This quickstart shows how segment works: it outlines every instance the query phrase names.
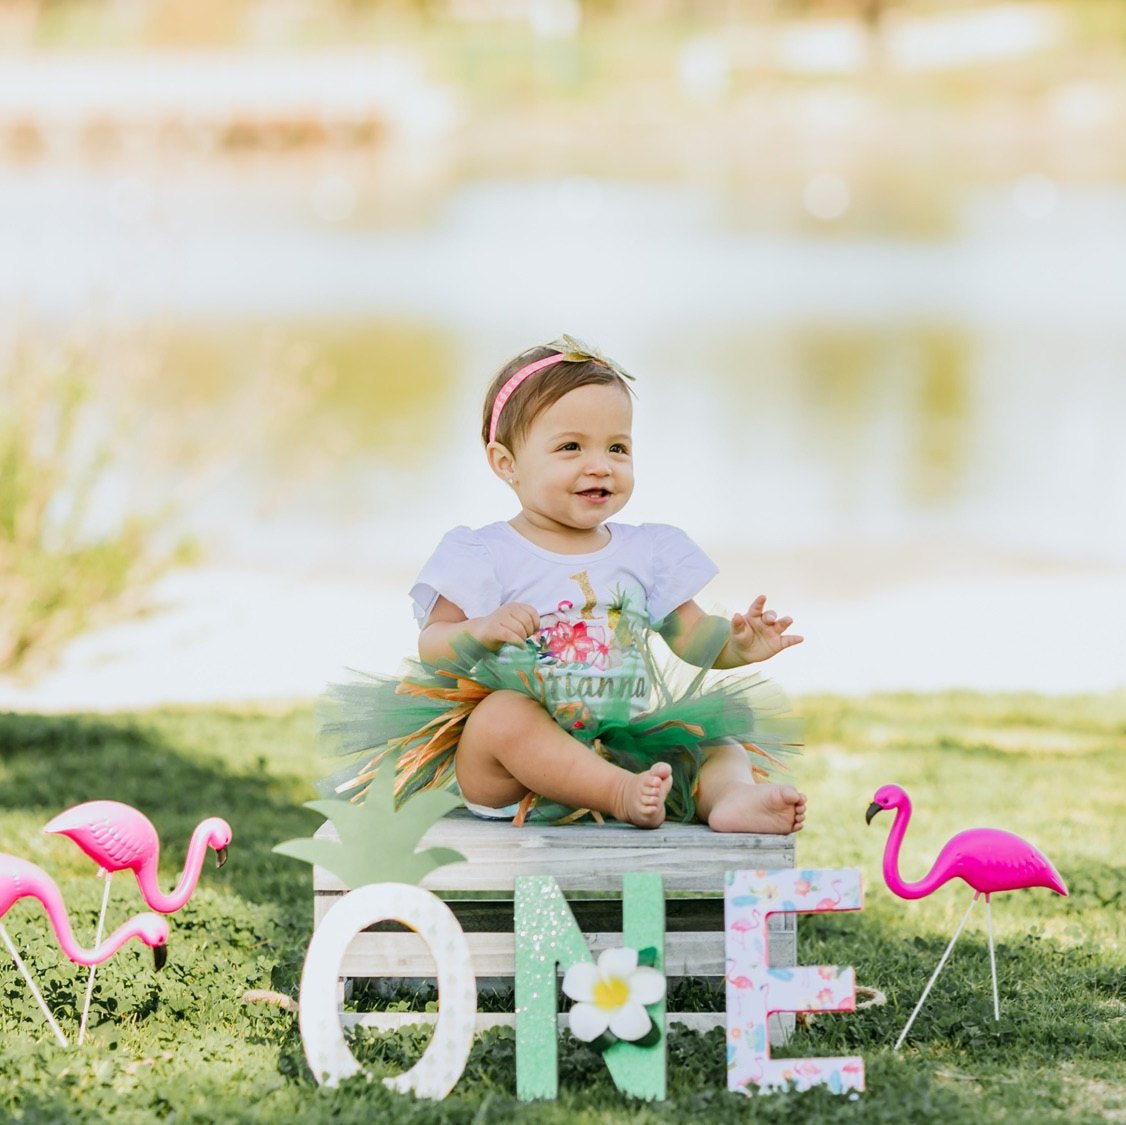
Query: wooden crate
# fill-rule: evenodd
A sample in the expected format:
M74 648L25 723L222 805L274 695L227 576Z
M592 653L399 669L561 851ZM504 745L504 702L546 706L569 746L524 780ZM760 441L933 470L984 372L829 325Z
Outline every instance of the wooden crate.
M619 824L515 827L507 822L482 820L459 808L434 824L419 847L452 847L469 861L439 868L424 879L422 885L447 901L465 931L479 988L511 983L515 970L512 898L515 878L522 875L551 875L557 880L594 954L621 944L621 891L623 874L654 871L662 875L666 898L665 970L671 984L683 977L701 978L720 989L725 973L723 906L724 871L794 867L794 836L716 833L701 825L670 824L652 831ZM383 923L355 936L340 967L343 979L433 980L437 973L427 947L418 935L394 923ZM770 963L782 966L796 965L796 932L794 915L773 915L770 920ZM315 926L348 889L335 875L314 866ZM435 1019L424 1013L366 1013L343 1016L345 1022L388 1028ZM699 1029L722 1025L724 1013L668 1013L668 1020ZM782 1042L792 1027L793 1016L772 1017L771 1041ZM478 1028L513 1023L512 1013L480 1013ZM327 821L315 835L335 840L335 827Z

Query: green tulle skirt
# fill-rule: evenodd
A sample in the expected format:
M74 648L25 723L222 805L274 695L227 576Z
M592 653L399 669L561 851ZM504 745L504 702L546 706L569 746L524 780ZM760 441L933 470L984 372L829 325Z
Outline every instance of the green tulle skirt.
M494 690L514 690L537 700L564 729L607 760L633 772L642 772L658 761L670 764L673 782L666 804L669 818L687 822L695 819L695 789L708 745L721 740L735 741L746 749L753 774L763 780L784 768L781 759L800 745L797 721L782 714L789 708L783 692L770 681L753 674L720 674L701 669L683 686L677 684L677 673L660 667L647 649L646 659L652 706L639 715L629 697L599 700L596 710L579 699L555 700L537 652L508 646L495 654L471 641L457 645L456 658L434 666L410 660L398 677L357 673L353 680L331 685L318 710L318 728L326 751L344 757L347 763L324 782L324 789L360 800L377 769L392 763L396 772L395 792L398 803L427 788L456 788L454 762L458 740L473 707ZM516 818L565 822L599 814L528 794Z

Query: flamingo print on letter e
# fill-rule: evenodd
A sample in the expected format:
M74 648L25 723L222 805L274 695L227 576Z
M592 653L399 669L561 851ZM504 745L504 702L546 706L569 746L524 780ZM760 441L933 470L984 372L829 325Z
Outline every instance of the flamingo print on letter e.
M726 986L728 1090L740 1092L804 1089L823 1084L836 1094L864 1088L864 1064L860 1057L771 1059L766 1026L769 1015L779 1012L855 1011L855 976L850 967L770 967L768 945L768 921L770 914L859 910L862 906L861 874L857 869L781 870L739 870L725 874Z

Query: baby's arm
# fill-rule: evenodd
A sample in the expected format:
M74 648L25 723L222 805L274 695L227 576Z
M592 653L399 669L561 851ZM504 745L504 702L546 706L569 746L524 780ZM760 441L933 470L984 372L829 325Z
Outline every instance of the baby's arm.
M539 628L538 612L531 606L523 603L507 603L485 617L469 618L453 603L439 595L419 636L418 649L420 657L424 662L433 664L456 656L450 642L460 636L469 636L494 652L506 643L520 645Z
M722 669L738 667L768 659L784 649L802 642L803 636L785 633L794 620L789 616L779 618L773 611L765 609L766 595L759 595L744 614L734 614L730 622L730 636L712 666ZM707 639L720 621L727 624L723 619L707 614L691 599L673 611L662 626L661 634L677 656L691 664L702 666L706 663Z

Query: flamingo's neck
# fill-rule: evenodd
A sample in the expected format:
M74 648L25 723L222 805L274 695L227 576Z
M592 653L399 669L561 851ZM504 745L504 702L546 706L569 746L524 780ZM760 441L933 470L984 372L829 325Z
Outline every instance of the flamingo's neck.
M176 886L167 896L160 890L157 874L159 852L154 852L150 863L138 870L137 876L145 901L151 909L164 913L172 913L184 906L194 890L200 874L207 849L211 826L206 821L196 826L190 841L184 867Z
M43 905L51 921L59 946L71 961L87 966L101 963L110 957L131 938L140 935L142 931L137 918L131 919L123 924L106 939L91 950L80 945L75 938L66 907L58 887L52 883L40 885L34 892Z
M127 921L120 926L93 950L88 952L89 960L79 962L86 964L99 964L109 958L129 940L134 937L142 936L142 927L138 920L139 916Z
M41 902L50 920L60 947L73 962L89 964L94 951L85 949L77 943L70 923L67 909L60 890L53 882L47 882L37 887L33 893Z
M900 875L898 870L900 849L911 815L911 803L904 797L904 802L896 811L896 815L886 844L883 861L883 872L886 885L897 895L906 899L915 899L927 896L946 880L933 869L922 879L913 883L905 881Z

